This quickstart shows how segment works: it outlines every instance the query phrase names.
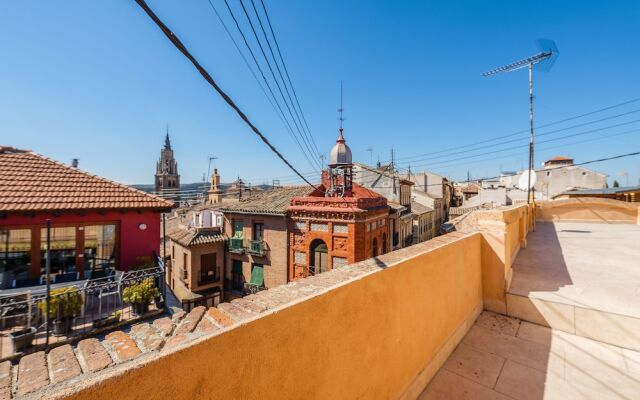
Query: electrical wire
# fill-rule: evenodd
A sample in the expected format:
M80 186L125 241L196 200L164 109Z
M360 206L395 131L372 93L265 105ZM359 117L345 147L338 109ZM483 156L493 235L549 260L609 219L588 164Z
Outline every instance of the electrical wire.
M275 34L271 21L263 0L259 0L261 1L262 8L266 17L268 25L276 47L278 53L290 86L294 95L298 108L301 114L305 125L307 130L310 136L314 147L317 153L321 153L318 149L312 134L311 133L308 124L301 106L294 86L293 86L291 78L283 58L278 41Z
M134 0L162 31L165 35L174 45L194 66L203 77L225 101L278 158L280 158L292 171L298 175L310 186L315 189L317 188L311 184L270 142L264 135L248 118L244 113L233 101L219 86L211 76L190 53L175 34L163 23L149 7L144 0Z
M486 139L476 142L458 146L452 147L437 151L420 154L419 155L399 157L395 160L403 160L444 153L450 151L475 146L480 144L483 145L487 143L505 138L511 137L525 133L530 133L529 129L518 131L508 134ZM570 121L619 107L640 101L640 97L630 100L581 114L544 124L535 127L535 129L540 129Z
M312 164L312 168L316 167L311 161L308 156L303 150L300 144L290 126L287 126L287 121L285 123L284 114L281 108L279 113L274 103L275 97L272 91L270 90L274 100L269 96L265 88L258 78L254 70L253 69L228 28L223 19L211 0L207 0L211 8L214 12L230 39L257 83L260 87L263 93L271 105L276 114L289 134L296 143L301 152L304 154L308 162Z
M640 112L640 109L636 109L631 111L595 120L571 126L542 133L538 133L534 136L537 138L550 135L561 132L605 121ZM522 137L499 142L500 143L488 144L471 149L454 152L449 152L446 154L425 158L413 160L410 162L420 162L429 159L431 160L469 152L473 152L477 150L494 147L499 145L521 141L526 139L528 142L528 137ZM405 165L409 162L404 162L400 165ZM573 135L567 135L567 137L571 137Z
M243 11L248 22L255 39L264 58L268 68L279 92L290 115L298 132L302 138L305 145L310 154L314 155L314 152L311 150L303 132L298 124L289 104L286 99L281 87L279 83L267 56L263 46L256 31L252 21L246 8L244 4L243 0L239 0L240 4ZM318 159L312 157L318 164L315 165L322 167L319 164L319 154L317 154ZM228 4L227 0L224 2Z

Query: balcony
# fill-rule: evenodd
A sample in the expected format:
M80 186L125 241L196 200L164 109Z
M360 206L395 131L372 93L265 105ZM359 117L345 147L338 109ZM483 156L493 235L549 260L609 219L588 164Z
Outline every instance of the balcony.
M72 396L76 400L132 397L163 398L169 393L176 398L236 398L240 392L246 398L404 398L437 399L448 398L579 399L591 394L596 398L640 398L638 321L635 266L640 256L638 206L581 210L572 205L561 207L544 203L537 210L524 206L476 212L457 226L458 231L395 252L257 293L207 309L194 308L185 319L194 329L194 335L176 334L162 339L161 352L144 350L126 363L108 365L105 372L86 376L74 362L60 363L57 352L74 361L74 350L64 346L8 367L20 392L35 398ZM125 330L113 332L104 357L118 359L122 347L110 344L119 340L135 347ZM42 373L46 381L33 389L16 369L28 367ZM297 375L296 385L281 385L281 377L293 371L306 371ZM68 374L74 378L48 386L48 374ZM207 368L211 359L235 365L233 369ZM180 386L174 380L157 378L170 368L180 376ZM536 211L540 217L535 232L531 232ZM559 297L575 296L568 303L558 303ZM595 220L625 224L594 224ZM589 224L574 222L591 218ZM239 375L237 371L250 371L249 375Z
M266 254L266 250L264 241L260 240L251 240L248 247L247 252L252 255L259 256L263 256Z
M243 254L245 250L244 244L244 240L241 238L230 238L228 244L229 242L229 252L239 254Z

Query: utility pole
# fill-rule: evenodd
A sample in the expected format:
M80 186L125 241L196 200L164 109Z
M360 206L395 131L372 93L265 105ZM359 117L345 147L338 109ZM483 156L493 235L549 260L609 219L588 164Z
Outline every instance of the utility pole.
M532 188L531 186L532 174L534 170L534 138L533 105L533 62L529 62L529 108L530 130L529 153L528 181L527 186L527 201L528 203L532 202L531 195Z
M392 175L393 193L393 194L397 194L396 181L395 173L394 158L394 149L395 148L391 147L391 162L390 167Z
M533 66L538 63L543 69L548 71L555 61L559 53L554 42L550 40L538 40L538 45L541 51L534 55L507 65L502 66L486 72L481 75L486 76L490 76L506 72L510 72L528 67L529 73L529 111L530 129L529 154L527 188L527 204L533 202L532 195L532 174L534 174L534 138L533 115Z

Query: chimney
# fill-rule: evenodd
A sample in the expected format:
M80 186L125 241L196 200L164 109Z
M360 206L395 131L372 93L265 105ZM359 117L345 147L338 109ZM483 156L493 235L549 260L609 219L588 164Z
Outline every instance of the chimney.
M79 164L79 159L77 158L73 158L72 161L71 166L74 168L78 168Z

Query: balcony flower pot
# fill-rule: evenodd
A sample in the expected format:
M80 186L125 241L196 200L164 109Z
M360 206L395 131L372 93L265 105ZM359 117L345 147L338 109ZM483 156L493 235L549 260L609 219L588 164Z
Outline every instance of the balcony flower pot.
M145 302L143 303L132 303L132 307L133 311L134 314L140 316L145 314L149 311L149 307L150 303L149 302Z
M53 326L53 336L59 336L68 335L72 330L73 323L76 315L81 311L84 302L81 294L78 288L70 287L56 289L51 291L48 309L48 316ZM47 311L47 303L45 299L38 304L38 306L44 315Z
M57 319L52 322L53 328L53 336L67 336L71 333L73 325L75 318L71 316L67 316L69 317L64 317Z
M142 281L134 283L127 287L123 291L123 299L132 306L133 313L137 315L142 315L148 312L150 301L160 296L160 293L154 282L153 278L147 278Z
M29 327L21 330L10 332L9 336L10 336L13 347L15 353L23 352L29 348L33 345L33 341L37 330L35 327Z

